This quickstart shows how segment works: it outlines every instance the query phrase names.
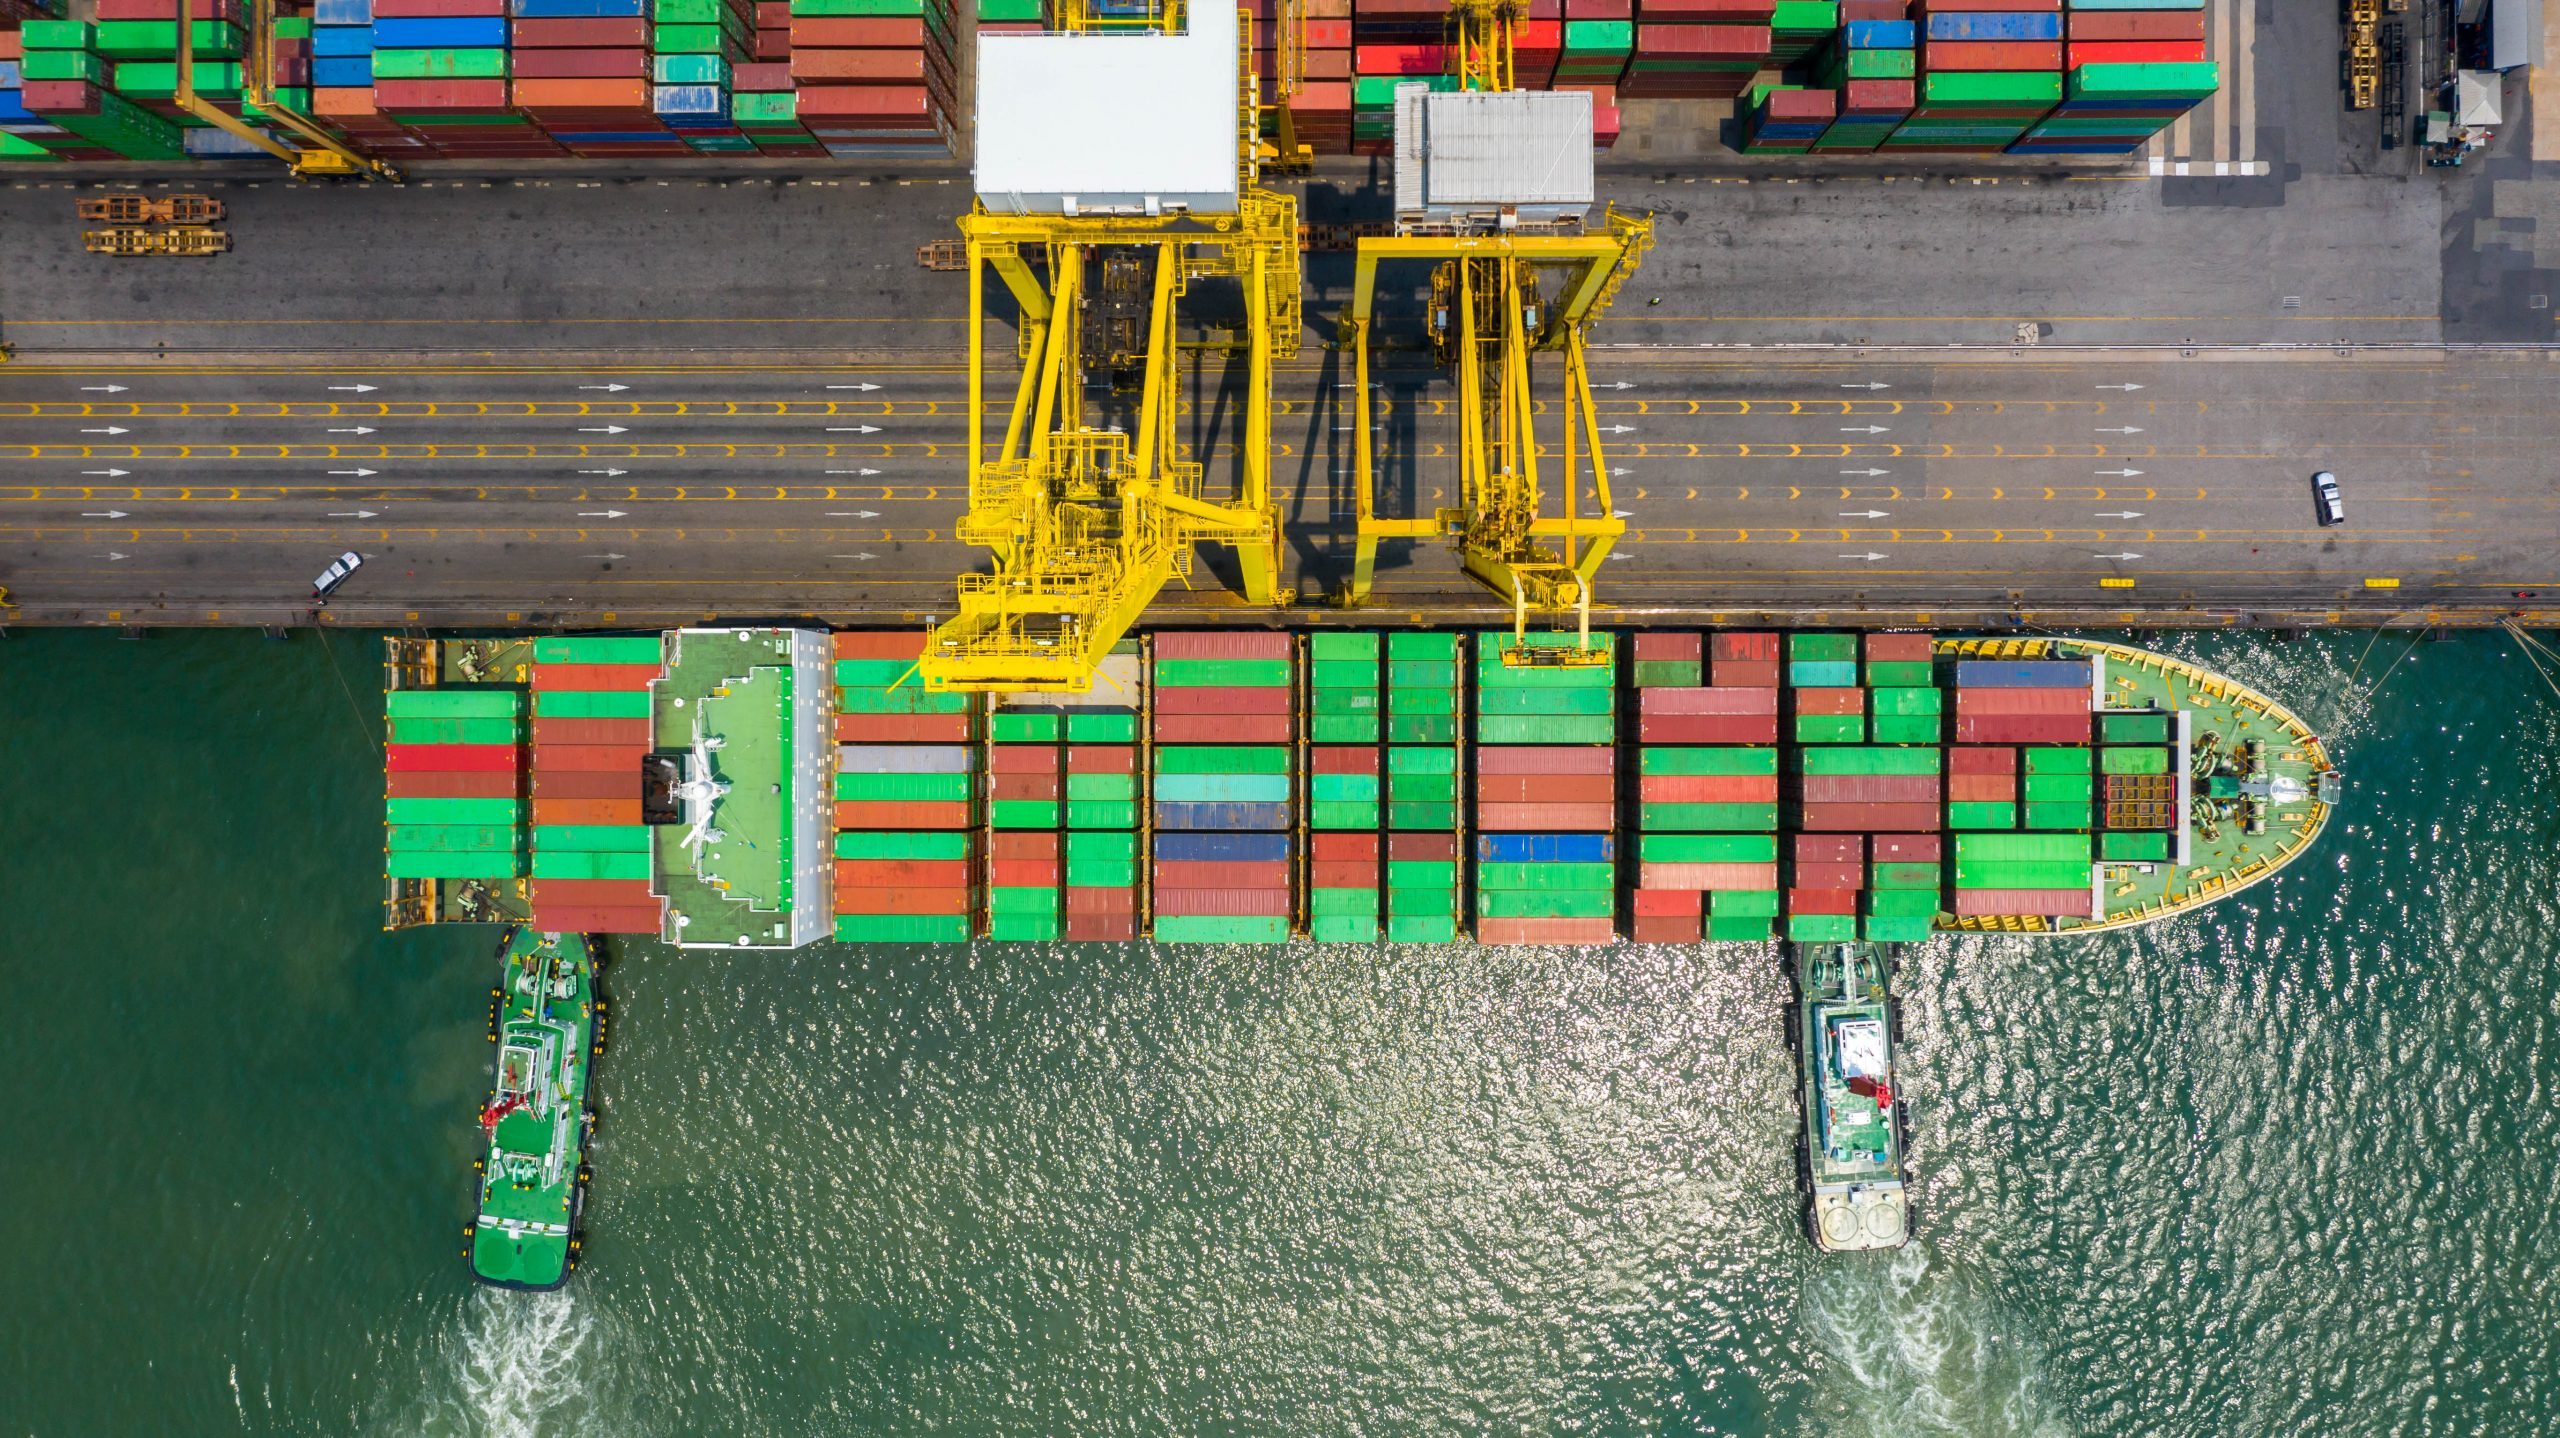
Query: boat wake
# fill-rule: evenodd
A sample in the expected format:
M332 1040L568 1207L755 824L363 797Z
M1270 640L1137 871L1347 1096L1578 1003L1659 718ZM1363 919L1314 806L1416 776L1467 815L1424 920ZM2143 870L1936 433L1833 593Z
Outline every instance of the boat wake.
M2043 1394L2038 1352L1973 1279L1919 1241L1883 1259L1830 1258L1817 1267L1807 1286L1804 1315L1821 1360L1809 1432L1888 1435L1946 1435L1950 1438L2061 1438L2072 1430Z
M570 1438L574 1435L626 1435L639 1431L618 1394L616 1349L595 1307L569 1292L523 1293L476 1288L464 1300L431 1365L423 1411L403 1430L446 1438Z

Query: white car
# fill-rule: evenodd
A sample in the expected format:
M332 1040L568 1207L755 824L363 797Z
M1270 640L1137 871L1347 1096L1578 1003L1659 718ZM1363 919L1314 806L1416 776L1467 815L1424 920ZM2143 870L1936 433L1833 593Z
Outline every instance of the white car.
M324 601L365 562L358 552L348 551L343 553L319 575L314 584L314 601Z
M2326 470L2315 473L2312 481L2315 494L2316 514L2319 524L2323 527L2341 525L2344 521L2342 494L2335 473Z

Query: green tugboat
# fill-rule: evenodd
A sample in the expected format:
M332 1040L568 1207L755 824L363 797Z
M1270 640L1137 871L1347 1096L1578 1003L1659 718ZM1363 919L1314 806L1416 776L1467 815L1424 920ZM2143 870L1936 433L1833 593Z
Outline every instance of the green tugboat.
M1909 1218L1904 1173L1903 1107L1893 1085L1893 1050L1897 1026L1888 989L1890 962L1883 948L1867 942L1791 945L1801 1010L1798 1049L1804 1072L1804 1158L1809 1190L1808 1229L1817 1247L1833 1252L1898 1248L1908 1240Z
M476 1279L496 1286L528 1290L557 1289L576 1267L592 1115L587 1103L593 1058L602 1051L603 1004L594 991L594 955L587 936L512 928L503 947L503 980L493 992L490 1036L497 1046L494 1088L479 1118L487 1141L480 1175L478 1213L467 1250Z

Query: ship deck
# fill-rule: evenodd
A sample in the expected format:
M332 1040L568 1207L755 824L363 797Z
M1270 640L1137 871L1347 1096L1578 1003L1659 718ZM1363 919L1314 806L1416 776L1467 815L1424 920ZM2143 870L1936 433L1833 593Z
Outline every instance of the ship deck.
M714 772L731 786L714 807L711 827L724 837L687 849L688 824L661 825L654 831L655 859L673 915L683 915L685 944L772 943L792 903L793 860L786 780L791 771L792 676L789 643L775 630L684 634L667 673L654 687L655 744L660 751L690 751L697 732L724 742L710 757Z

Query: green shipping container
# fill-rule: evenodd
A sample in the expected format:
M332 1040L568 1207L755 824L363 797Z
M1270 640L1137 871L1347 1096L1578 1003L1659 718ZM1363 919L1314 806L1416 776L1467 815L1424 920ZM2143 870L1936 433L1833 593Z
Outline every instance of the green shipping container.
M1055 829L1060 826L1061 810L1059 802L1054 800L994 800L988 805L989 821L993 828L1023 830Z
M2110 775L2167 775L2170 771L2170 751L2162 747L2111 747L2100 751L2100 763L2103 772Z
M536 664L602 664L623 665L663 663L663 642L661 636L603 636L578 635L537 638L532 646Z
M1696 660L1640 660L1633 663L1633 681L1637 688L1694 688L1703 686L1703 664Z
M1713 915L1707 920L1704 937L1707 941L1720 943L1735 942L1764 942L1774 939L1774 925L1769 918Z
M837 712L845 714L943 715L968 713L973 695L959 691L929 692L914 682L900 688L870 687L839 687L837 697Z
M1777 827L1777 805L1773 803L1667 803L1657 802L1640 805L1640 825L1643 830L1774 832Z
M507 851L402 851L386 854L383 872L388 879L500 879L520 876L524 871L521 856Z
M1866 738L1864 716L1849 715L1843 716L1798 714L1794 722L1794 735L1797 742L1805 744L1858 744Z
M2167 862L2170 857L2170 835L2162 832L2111 831L2100 836L2100 855L2105 860L2113 862Z
M1553 715L1604 716L1614 713L1614 691L1592 688L1565 689L1513 688L1481 689L1476 697L1478 715Z
M1954 885L1957 890L2001 889L2054 890L2085 888L2091 883L2091 870L2088 862L2048 861L1969 861L1960 859L1955 868Z
M1391 915L1387 924L1387 941L1393 943L1453 943L1457 936L1457 925L1454 915L1430 914L1399 914Z
M1870 661L1865 667L1867 683L1873 689L1925 689L1934 684L1933 664L1925 661Z
M1365 660L1374 664L1380 654L1379 634L1367 631L1315 633L1310 636L1309 649L1310 657L1316 662Z
M86 22L28 19L20 24L19 31L23 47L26 51L47 50L87 50L93 46L92 26Z
M2003 801L1952 801L1947 804L1948 828L1955 830L2003 830L2016 828L2016 805Z
M1288 686L1291 682L1291 661L1284 659L1160 659L1155 662L1155 681L1163 687L1267 688Z
M1775 747L1647 747L1639 751L1640 774L1647 776L1775 776L1778 772L1778 751Z
M1135 800L1071 800L1064 805L1065 823L1069 829L1102 830L1118 830L1135 829L1138 808Z
M1455 861L1390 860L1386 863L1386 876L1389 887L1399 889L1432 889L1445 894L1454 888L1457 878Z
M646 853L651 849L652 828L641 825L536 825L531 832L536 850L557 850Z
M2039 862L2062 861L2086 865L2091 852L2090 841L2086 836L2050 834L1967 834L1955 839L1955 857L1960 862Z
M840 915L835 920L835 937L839 943L921 943L950 944L967 942L971 938L970 921L966 916Z
M451 825L521 827L525 807L520 800L501 798L393 798L386 799L386 824L391 826L410 825Z
M1152 937L1163 943L1284 943L1288 936L1289 920L1278 917L1166 916L1159 915L1153 920Z
M964 832L860 832L846 831L834 835L834 857L838 859L905 860L965 860L968 856L970 836Z
M1371 745L1380 742L1382 727L1378 716L1358 714L1318 714L1308 716L1309 742L1320 744Z
M1774 890L1711 891L1707 900L1710 916L1718 918L1772 919L1780 913L1780 893Z
M998 942L1054 942L1060 938L1061 923L1059 915L1054 911L1044 912L991 913L989 917L988 939Z
M1373 921L1380 910L1380 892L1375 889L1322 888L1311 890L1309 896L1311 917L1366 916Z
M1388 828L1399 831L1453 831L1457 825L1456 805L1452 802L1410 802L1396 801L1387 806Z
M1870 721L1871 737L1878 744L1936 744L1942 738L1942 719L1935 715L1922 716L1880 716Z
M1331 831L1360 830L1376 830L1379 826L1379 804L1374 800L1325 801L1313 800L1308 805L1308 823L1310 828Z
M1929 939L1934 929L1934 916L1889 917L1878 916L1865 919L1861 924L1862 936L1869 941L1883 943L1919 943Z
M2047 774L2089 774L2093 767L2093 751L2085 747L2039 747L2025 748L2025 771L2028 775Z
M1129 774L1112 774L1106 773L1084 774L1071 773L1066 776L1065 795L1069 801L1086 800L1133 800L1136 796L1136 776Z
M2101 734L2106 744L2166 744L2171 737L2170 716L2165 713L2108 713L2100 717Z
M477 718L469 719L407 718L394 716L389 721L389 742L404 744L504 745L517 743L523 736L519 721L513 718Z
M645 690L633 691L539 691L534 696L535 717L578 718L651 718L651 694Z
M999 709L992 713L989 720L989 736L992 743L1051 744L1060 741L1063 731L1063 717L1055 712L1037 712Z
M1455 917L1455 891L1447 886L1390 887L1386 892L1389 913L1394 914L1413 914Z
M1056 889L1041 886L999 886L988 890L990 916L1028 913L1056 915L1061 900Z
M1941 877L1940 865L1931 863L1888 862L1872 865L1870 886L1877 890L1926 890L1933 893L1940 887Z
M1479 719L1476 738L1483 744L1598 745L1611 743L1615 736L1615 718L1605 715L1581 717L1548 715L1528 716L1490 716Z
M537 878L647 880L652 877L652 856L646 852L547 849L537 846L532 857L532 875Z
M1544 917L1608 918L1614 915L1615 895L1609 890L1587 890L1550 892L1478 889L1476 911L1478 916L1487 918Z
M1937 751L1862 746L1803 751L1799 756L1799 771L1807 775L1830 776L1899 776L1936 775L1940 773L1942 758Z
M1786 937L1793 942L1845 942L1857 938L1857 919L1850 915L1791 914L1786 917Z
M516 847L518 832L512 825L430 824L394 824L386 826L386 848L393 851L454 853L463 852L510 852Z
M1774 834L1736 833L1682 834L1678 833L1647 833L1639 838L1640 858L1646 862L1675 863L1776 863L1778 841Z
M834 661L833 681L840 687L865 687L886 688L904 682L904 687L922 687L916 663L910 660L845 658Z
M1379 921L1374 913L1366 915L1315 915L1310 918L1310 938L1319 943L1341 943L1362 944L1378 942L1381 934Z
M377 79L507 79L509 52L503 49L422 49L418 50L376 50L372 56L372 74Z
M49 50L28 48L21 62L21 74L24 81L82 81L102 87L109 82L107 62L100 56L87 50Z
M1066 713L1066 738L1068 743L1135 744L1138 738L1138 716L1134 711L1073 709Z
M1477 864L1476 885L1479 891L1500 890L1551 892L1575 890L1609 890L1614 884L1614 865L1607 862L1571 863L1527 863L1488 862Z
M2022 798L2030 805L2048 802L2088 803L2092 795L2093 777L2085 774L2031 774L2024 779Z
M1454 775L1398 774L1389 776L1391 797L1398 801L1448 803L1455 801L1458 781Z
M1388 722L1386 736L1389 742L1396 744L1449 744L1455 742L1457 727L1453 712L1446 714L1392 714Z
M1875 716L1936 716L1942 713L1942 691L1932 688L1880 688L1870 690L1869 707Z
M840 772L834 776L834 798L840 801L921 802L963 802L973 797L974 776L965 773L879 774Z
M176 48L177 28L176 20L113 20L96 23L91 48L110 59L152 60L173 57ZM236 58L243 53L245 37L241 29L222 20L195 20L189 30L191 51L196 58Z
M1787 657L1792 662L1834 662L1857 659L1859 642L1856 635L1828 633L1798 633L1788 636Z
M1918 101L1923 109L1940 106L1998 108L2021 108L2058 103L2062 97L2062 74L2049 71L1932 71L1924 77Z
M385 715L395 718L511 718L523 712L524 691L487 689L401 689L386 692Z
M1283 775L1289 773L1291 750L1280 746L1168 746L1155 750L1155 769L1158 776L1175 775L1250 774Z
M1454 634L1400 630L1391 632L1387 637L1386 654L1391 661L1406 662L1454 662L1458 654L1458 636Z
M2026 827L2035 830L2081 830L2093 827L2093 807L2088 801L2075 802L2027 802L2024 810Z
M1925 889L1885 889L1868 891L1865 900L1866 913L1872 916L1933 918L1938 911L1938 895L1935 888Z
M1386 769L1391 776L1455 776L1457 752L1450 748L1399 747L1388 749L1386 757Z
M1309 775L1309 798L1315 801L1376 801L1380 796L1380 777L1368 774L1318 774Z

